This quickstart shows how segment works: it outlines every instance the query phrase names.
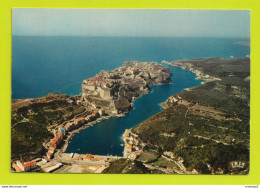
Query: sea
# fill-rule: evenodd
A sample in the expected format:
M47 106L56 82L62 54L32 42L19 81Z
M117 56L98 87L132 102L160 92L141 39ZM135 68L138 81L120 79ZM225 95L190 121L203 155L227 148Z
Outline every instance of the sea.
M59 93L71 95L77 95L81 94L81 84L84 79L92 77L102 70L112 70L121 66L126 61L156 62L160 63L163 60L169 61L185 59L189 59L209 57L217 57L226 59L231 58L248 57L250 54L250 47L242 44L237 44L238 41L251 42L246 38L190 38L152 37L97 37L39 36L12 36L12 99L20 99L42 97L49 93ZM171 96L188 88L197 86L201 84L202 80L197 80L195 74L189 71L176 67L171 67L164 64L170 69L173 74L171 80L174 83L151 87L151 93L146 94L134 101L134 109L123 118L118 118L114 117L100 122L74 135L69 144L66 152L80 153L84 154L89 153L103 155L107 155L122 156L123 148L123 142L121 137L125 129L132 128L153 115L163 110L160 104L165 101Z

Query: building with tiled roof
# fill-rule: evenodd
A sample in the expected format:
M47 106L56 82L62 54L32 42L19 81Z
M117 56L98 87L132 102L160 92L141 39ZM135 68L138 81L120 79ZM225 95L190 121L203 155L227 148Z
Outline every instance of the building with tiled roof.
M64 136L63 132L59 131L57 132L57 136L60 136L62 139Z
M16 162L17 165L21 170L26 172L37 167L36 162L37 161L31 161L23 164L19 161Z
M73 130L75 128L75 124L71 122L69 122L65 125L65 129L68 131L69 131Z
M49 147L55 147L56 148L59 144L62 138L60 137L62 136L58 136L54 137L54 138L50 140L49 145Z
M93 154L86 154L85 157L85 159L91 159L92 155Z
M74 119L74 124L77 126L79 126L83 124L84 122L85 124L85 120L82 116L81 118L79 118L75 120Z
M49 151L48 151L46 155L49 160L53 155L53 153Z

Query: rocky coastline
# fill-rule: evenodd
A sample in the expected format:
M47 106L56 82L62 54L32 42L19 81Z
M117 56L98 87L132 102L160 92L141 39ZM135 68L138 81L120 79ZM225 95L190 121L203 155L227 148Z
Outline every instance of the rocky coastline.
M137 98L146 93L150 92L150 86L171 83L170 79L171 73L168 68L153 62L145 62L127 61L123 66L111 71L102 71L92 78L84 80L82 84L82 95L75 96L71 96L59 94L49 94L44 97L32 99L22 99L12 100L12 160L17 160L18 158L22 161L26 161L31 160L36 157L43 157L50 161L58 159L66 149L70 140L74 134L92 125L96 122L113 116L122 117L131 110L133 106L132 102ZM38 137L39 141L35 141L40 152L33 154L34 155L27 154L22 157L24 153L20 149L28 150L24 143L30 143L25 137L23 142L18 143L20 133L16 128L20 129L19 124L23 124L23 129L28 130L27 134L33 134L27 127L33 126L38 129L44 130L44 133ZM36 116L41 118L39 122L35 122ZM89 118L94 113L95 120ZM54 149L51 143L55 140ZM67 133L61 133L63 129ZM54 138L50 140L52 134ZM47 149L47 159L45 153ZM20 157L16 156L20 152ZM73 129L69 128L73 126ZM55 113L56 117L53 116Z
M90 104L96 107L98 106L104 110L106 114L113 115L117 115L122 116L130 111L133 107L132 102L137 98L146 93L150 93L150 86L171 83L170 76L171 78L171 73L169 69L157 63L151 62L147 62L127 61L120 67L112 71L102 71L92 78L84 80L82 84L82 93L81 100L83 104Z
M198 68L199 67L194 66L193 62L195 62L197 63L213 59L215 60L221 59L219 58L202 58L200 59L196 59L188 60L190 59L184 60L178 60L169 62L167 61L163 61L160 63L165 64L172 66L179 67L181 67L180 68L188 70L196 74L197 78L195 79L205 80L201 83L203 84L207 82L221 80L220 78L216 77L213 76L208 74L202 69Z

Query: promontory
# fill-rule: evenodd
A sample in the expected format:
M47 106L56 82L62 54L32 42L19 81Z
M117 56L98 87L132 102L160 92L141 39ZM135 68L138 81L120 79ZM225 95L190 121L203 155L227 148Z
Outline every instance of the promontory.
M108 118L112 116L123 116L131 110L133 101L138 97L150 91L149 86L170 83L171 72L166 67L154 62L148 62L126 61L123 66L111 71L102 71L92 78L84 80L82 84L82 95L72 96L61 94L49 94L43 97L28 99L12 99L12 125L11 129L12 133L11 137L12 143L11 156L12 162L19 160L24 163L32 160L36 158L51 158L59 151L63 151L63 146L67 144L74 132L94 124L97 119ZM51 143L55 141L55 144Z

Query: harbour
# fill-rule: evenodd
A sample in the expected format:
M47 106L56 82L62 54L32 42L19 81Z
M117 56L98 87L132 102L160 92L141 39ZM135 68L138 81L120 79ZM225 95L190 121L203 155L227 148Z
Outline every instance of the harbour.
M195 87L201 84L202 80L196 79L196 75L190 71L184 70L178 67L172 67L165 65L169 68L172 74L171 80L173 84L168 84L153 86L151 86L151 92L140 97L136 99L133 103L133 109L127 114L123 117L120 118L116 117L112 117L93 124L93 126L83 130L73 136L65 152L68 153L89 153L99 155L104 155L123 156L124 146L124 141L122 140L122 136L126 128L127 130L132 128L151 116L163 110L163 108L159 105L163 102L167 100L167 98L177 93L182 91L187 88Z

